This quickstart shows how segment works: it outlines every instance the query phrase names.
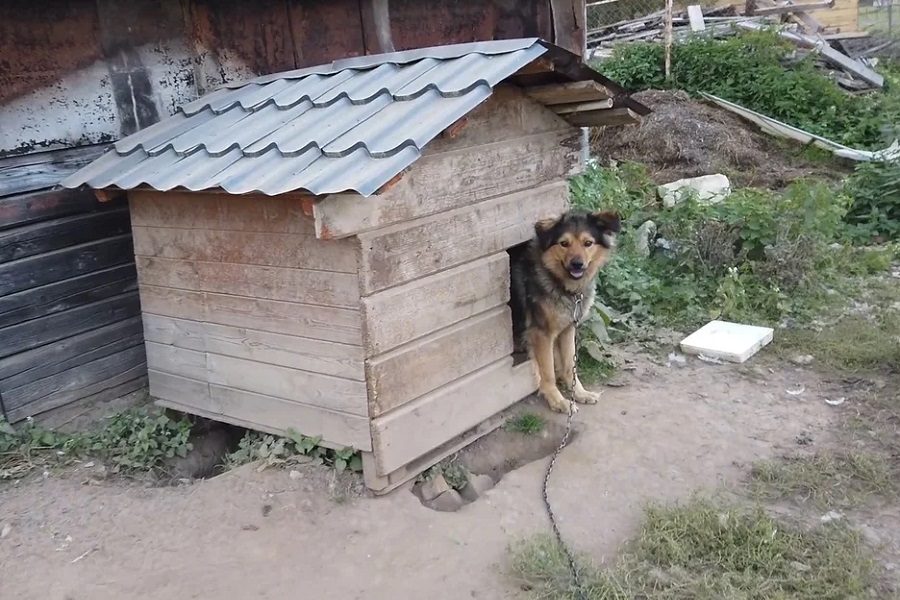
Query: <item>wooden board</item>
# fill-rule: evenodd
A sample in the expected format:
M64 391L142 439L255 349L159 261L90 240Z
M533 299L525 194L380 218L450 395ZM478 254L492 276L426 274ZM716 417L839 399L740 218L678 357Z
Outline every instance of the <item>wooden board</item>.
M511 354L513 350L512 327L509 307L501 306L404 345L387 353L368 360L366 367L371 417L381 415L452 381Z
M233 295L318 305L354 308L359 306L358 275L314 270L229 263L164 259L138 256L136 262L141 284L190 290L226 293Z
M546 105L551 105L593 101L608 99L611 95L605 87L594 81L577 81L567 83L535 86L526 88L525 93L534 100Z
M200 351L190 350L173 346L146 341L146 353L148 369L171 374L200 381L208 381L207 353Z
M362 382L346 379L220 355L207 353L208 383L272 396L299 403L344 413L367 416L368 412L366 385Z
M572 124L581 127L608 126L619 126L639 123L641 119L640 115L628 108L623 107L601 110L597 110L569 115L567 116L567 120Z
M834 0L826 0L828 1L810 2L800 2L783 4L779 4L774 6L760 7L753 10L752 15L757 16L761 16L790 13L807 12L832 8L834 5Z
M71 278L0 297L0 328L81 306L137 289L137 279L134 264L129 263Z
M130 191L129 196L133 226L164 227L172 228L253 232L286 233L313 236L314 232L313 220L303 214L301 198L297 194L273 197L252 194L237 196L219 193L194 193L143 191Z
M362 303L366 334L365 347L368 356L373 356L492 308L506 303L509 299L509 260L507 252L503 251L436 274L425 277L363 298Z
M0 329L0 357L8 356L73 336L77 334L97 328L106 324L123 320L140 314L140 304L137 292L130 292L109 298Z
M127 206L116 209L64 217L0 232L0 262L10 261L59 249L99 239L127 233L130 229L130 220Z
M60 180L99 157L108 146L104 144L23 155L0 160L0 197L56 186Z
M48 190L0 198L0 230L25 225L36 222L94 210L99 207L99 203L91 190L62 190Z
M560 104L553 107L553 112L569 120L569 115L583 112L605 110L613 107L613 99L604 99L595 101L569 104Z
M293 233L272 233L221 231L159 227L136 226L133 230L135 255L174 259L208 261L213 262L225 260L240 264L306 268L356 274L357 270L356 246L349 240L319 240Z
M94 360L16 388L3 390L3 401L8 410L20 409L26 406L35 406L34 412L42 412L114 386L142 375L146 369L144 349L142 345L138 345Z
M51 283L68 278L132 261L131 234L126 234L97 241L90 242L6 263L0 265L0 296Z
M141 305L144 311L152 314L291 335L355 345L362 345L361 313L357 310L309 305L204 292L198 292L146 285L140 287Z
M559 214L568 208L568 182L562 181L512 194L477 204L360 235L361 251L360 281L364 295L425 276L505 249L526 241L533 236L535 222L542 218Z
M166 317L145 312L143 316L145 340L197 351L214 353L313 372L327 374L360 381L365 381L362 347L249 329Z
M383 476L424 455L511 405L534 391L536 387L530 362L513 367L511 357L506 357L372 421L373 448L377 474Z
M41 347L0 359L0 391L11 389L51 376L97 359L143 343L141 321L139 317L131 318L76 335L51 345Z
M362 417L313 408L267 396L218 386L210 386L201 382L149 370L149 387L151 395L157 399L158 404L181 411L255 430L283 436L288 428L308 436L322 436L321 446L337 448L350 446L360 450L372 450L368 419Z
M521 190L531 189L551 182L563 180L581 170L581 132L572 128L561 131L537 134L509 141L485 144L468 149L423 156L400 181L383 194L365 198L354 195L332 195L317 203L314 208L318 237L340 238L457 208Z

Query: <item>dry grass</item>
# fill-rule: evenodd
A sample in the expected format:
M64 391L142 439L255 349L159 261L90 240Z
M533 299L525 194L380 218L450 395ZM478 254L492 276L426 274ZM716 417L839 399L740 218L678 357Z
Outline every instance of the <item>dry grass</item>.
M581 564L584 596L591 600L621 600L639 598L650 600L684 600L701 598L778 599L817 600L880 597L877 565L859 535L840 523L828 523L808 531L774 518L758 508L752 510L704 499L696 499L685 504L672 507L653 506L647 509L643 526L619 564L608 570L598 569L582 557ZM562 554L551 538L541 537L523 542L512 549L512 571L520 585L534 597L544 600L565 600L577 598Z

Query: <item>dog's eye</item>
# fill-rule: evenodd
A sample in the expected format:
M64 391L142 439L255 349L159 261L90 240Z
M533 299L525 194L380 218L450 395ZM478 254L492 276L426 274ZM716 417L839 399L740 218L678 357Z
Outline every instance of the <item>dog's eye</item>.
M563 247L566 248L570 246L570 242L567 240L562 240L558 243Z
M593 245L595 241L591 240L586 240L583 242L583 246L585 247L589 247Z

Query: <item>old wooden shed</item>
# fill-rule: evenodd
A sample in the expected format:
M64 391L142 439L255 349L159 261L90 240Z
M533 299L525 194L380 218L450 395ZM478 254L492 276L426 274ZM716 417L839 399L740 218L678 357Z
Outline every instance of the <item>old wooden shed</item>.
M242 85L223 88L182 107L177 114L116 143L115 148L62 182L65 187L91 186L107 197L128 191L151 393L165 406L261 430L282 432L289 428L336 445L363 450L366 482L374 490L388 490L494 426L489 418L536 389L529 361L513 364L507 249L529 240L535 220L564 211L568 204L567 178L582 167L582 126L627 124L648 111L615 84L582 64L579 56L535 38L454 45L339 60L326 65L260 77Z

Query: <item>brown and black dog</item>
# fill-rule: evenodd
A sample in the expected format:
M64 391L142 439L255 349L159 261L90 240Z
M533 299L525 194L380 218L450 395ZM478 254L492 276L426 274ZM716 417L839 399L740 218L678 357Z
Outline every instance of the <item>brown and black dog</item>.
M568 412L569 403L558 388L558 380L578 403L597 403L600 395L585 389L575 374L576 346L574 317L577 299L581 301L579 325L586 318L594 301L596 277L600 268L609 260L620 225L619 217L614 213L569 211L558 218L542 220L535 225L535 236L528 244L511 251L511 307L517 352L527 350L536 365L539 378L539 391L553 411Z

